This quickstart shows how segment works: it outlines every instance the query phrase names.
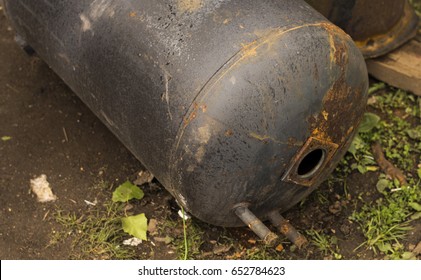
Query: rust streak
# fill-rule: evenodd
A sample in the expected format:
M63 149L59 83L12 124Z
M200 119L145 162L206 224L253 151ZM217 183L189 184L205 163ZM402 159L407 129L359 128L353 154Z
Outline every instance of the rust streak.
M185 117L177 136L178 140L175 144L175 150L177 150L186 128L196 117L198 108L197 102L202 103L215 85L236 67L245 60L256 56L259 52L259 48L265 45L269 46L286 34L307 27L317 27L328 28L349 37L342 30L327 22L320 22L316 23L306 24L300 26L296 26L288 29L275 28L266 33L266 35L244 46L234 55L217 71L213 75L197 94L196 99L198 101L193 103L189 110L188 117ZM284 145L289 143L280 143Z
M180 13L184 13L187 12L191 13L196 11L200 9L203 5L203 0L178 0L177 4L177 8Z
M286 142L284 142L274 138L274 137L267 135L261 135L254 132L250 132L249 135L251 137L260 141L264 143L268 143L270 141L279 144L291 146L296 146L300 147L302 144L302 142L298 141L290 141L290 139Z

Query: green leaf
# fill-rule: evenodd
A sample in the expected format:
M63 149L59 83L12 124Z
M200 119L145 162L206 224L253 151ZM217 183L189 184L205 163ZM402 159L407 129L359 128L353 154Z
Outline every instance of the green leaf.
M375 114L371 113L365 113L362 121L359 127L359 132L364 133L369 132L378 125L379 121L380 121L380 117Z
M411 215L410 219L412 220L416 220L421 218L421 212L418 212L414 214L412 215Z
M415 202L410 202L412 203L408 203L409 206L413 208L413 209L417 211L421 211L421 205Z
M362 165L357 165L357 169L361 174L365 174L367 171L366 167Z
M138 199L142 199L144 195L143 191L137 186L128 181L127 181L121 185L113 192L112 199L113 202L126 202L134 198Z
M419 127L416 129L411 129L406 131L406 132L410 138L414 140L418 140L421 139L421 129Z
M383 83L376 83L372 85L371 86L368 91L368 94L371 94L381 89L385 88L385 84Z
M138 215L122 218L122 225L124 232L128 233L129 234L142 240L147 240L147 219L143 213Z
M381 179L377 182L376 186L377 190L381 193L385 191L385 190L389 185L389 181L386 179Z
M357 146L359 141L361 141L361 139L358 134L357 134L351 143L350 148L349 146L348 152L350 152L354 157L355 158L356 158Z
M418 168L417 170L417 174L420 179L421 179L421 168Z
M404 252L402 255L402 259L405 260L415 260L416 258L415 259L416 255L412 252Z
M393 251L392 247L390 243L380 243L376 245L381 252L385 253L389 252L393 252Z
M12 137L8 136L5 136L1 137L1 140L4 141L8 141L12 139Z

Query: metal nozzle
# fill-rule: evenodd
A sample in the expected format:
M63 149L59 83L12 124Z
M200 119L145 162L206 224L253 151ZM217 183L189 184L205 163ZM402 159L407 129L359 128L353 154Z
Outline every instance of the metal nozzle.
M284 218L280 215L278 211L274 211L270 213L269 213L268 217L271 222L279 231L281 233L284 235L299 248L300 248L308 243L307 239L301 234Z
M235 208L235 214L261 239L263 240L265 244L272 246L276 244L275 243L278 238L278 236L267 228L262 222L262 221L255 216L246 206L239 206Z

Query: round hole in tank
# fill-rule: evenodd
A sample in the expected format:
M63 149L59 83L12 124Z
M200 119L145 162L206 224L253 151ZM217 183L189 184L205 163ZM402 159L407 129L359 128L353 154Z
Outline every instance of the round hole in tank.
M301 178L308 178L312 176L319 170L322 165L324 161L326 152L322 149L316 149L306 154L306 155L301 161L298 166L297 171L297 175Z

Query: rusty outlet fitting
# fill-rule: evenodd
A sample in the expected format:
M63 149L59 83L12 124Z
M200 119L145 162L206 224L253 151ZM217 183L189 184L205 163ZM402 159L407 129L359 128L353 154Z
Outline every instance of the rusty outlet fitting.
M237 206L234 210L236 215L267 245L272 246L274 246L278 237L276 234L269 230L269 228L264 225L262 221L258 218L245 206Z
M274 211L269 213L268 217L271 222L279 231L281 233L284 235L299 248L303 247L305 245L308 243L307 239L294 228L284 217L280 215L278 211Z

